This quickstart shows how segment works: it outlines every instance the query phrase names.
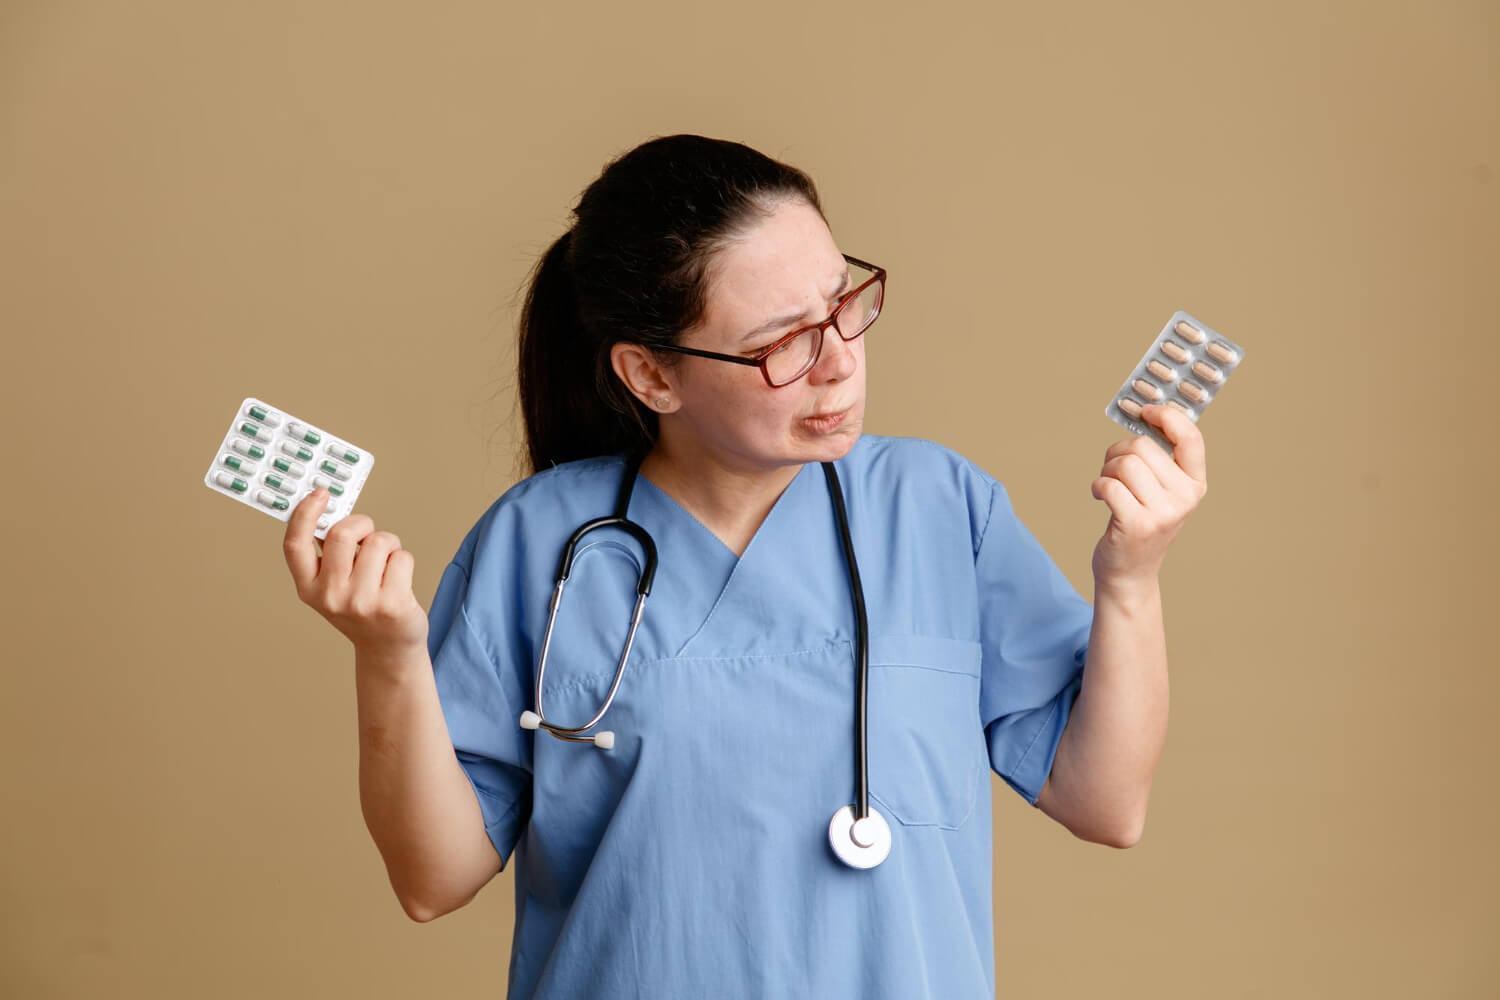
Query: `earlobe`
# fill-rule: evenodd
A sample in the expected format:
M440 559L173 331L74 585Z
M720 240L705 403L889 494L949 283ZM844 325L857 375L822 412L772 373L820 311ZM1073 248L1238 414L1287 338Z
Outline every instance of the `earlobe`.
M624 385L642 404L663 411L669 406L675 389L666 375L665 368L648 349L638 344L621 341L611 346L611 362L613 370Z

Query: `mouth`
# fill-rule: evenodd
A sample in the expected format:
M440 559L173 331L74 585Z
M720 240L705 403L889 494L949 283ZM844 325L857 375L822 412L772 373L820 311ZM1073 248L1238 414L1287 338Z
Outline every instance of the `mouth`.
M827 411L803 418L802 424L807 427L817 432L828 432L838 427L853 409L852 405L841 410Z
M853 404L842 408L825 410L810 415L803 419L824 419L836 416L841 416L845 415L853 408Z

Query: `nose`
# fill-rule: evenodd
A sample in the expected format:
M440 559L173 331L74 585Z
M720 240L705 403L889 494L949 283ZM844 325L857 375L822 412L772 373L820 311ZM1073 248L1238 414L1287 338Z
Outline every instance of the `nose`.
M843 380L851 377L857 368L858 360L855 354L855 346L862 338L852 341L845 341L834 328L830 328L825 331L820 354L808 378L818 382Z

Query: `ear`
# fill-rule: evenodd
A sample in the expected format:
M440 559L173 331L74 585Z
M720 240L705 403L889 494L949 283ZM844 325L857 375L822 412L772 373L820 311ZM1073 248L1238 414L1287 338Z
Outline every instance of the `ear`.
M612 345L610 353L612 367L617 376L630 392L638 398L647 409L660 412L660 408L655 405L656 400L663 396L675 397L677 388L675 374L670 367L659 362L655 354L648 349L638 344L621 341Z

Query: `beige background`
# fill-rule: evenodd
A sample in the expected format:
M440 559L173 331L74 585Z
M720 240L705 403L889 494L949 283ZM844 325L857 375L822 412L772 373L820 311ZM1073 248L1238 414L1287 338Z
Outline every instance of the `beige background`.
M607 159L652 136L687 131L740 140L808 169L820 185L841 248L890 268L888 311L869 346L869 432L932 437L964 452L1007 483L1020 513L1084 595L1107 508L1089 494L1106 446L1126 433L1102 414L1111 394L1174 310L1183 307L1246 346L1248 359L1204 419L1211 492L1174 545L1163 574L1172 680L1171 729L1142 843L1126 852L1078 841L995 781L997 971L1000 997L1483 997L1498 989L1495 568L1499 84L1495 3L768 4L14 3L0 5L0 325L4 329L5 526L0 995L10 997L502 996L514 885L507 871L465 909L423 926L403 916L359 813L351 646L295 596L280 550L281 524L206 489L200 480L239 399L255 394L372 449L379 461L359 506L416 552L417 594L425 605L465 531L516 475L514 327L524 275Z

